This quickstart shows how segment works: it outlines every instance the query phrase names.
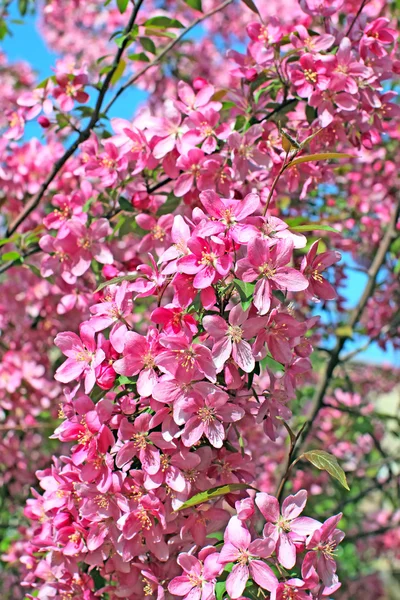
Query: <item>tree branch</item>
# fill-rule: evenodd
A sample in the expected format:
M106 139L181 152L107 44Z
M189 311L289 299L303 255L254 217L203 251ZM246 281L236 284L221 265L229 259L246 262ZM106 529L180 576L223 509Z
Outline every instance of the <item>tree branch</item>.
M107 74L101 87L93 113L89 122L85 129L81 131L78 137L55 164L49 175L40 188L37 194L29 201L21 212L8 227L6 237L10 237L20 225L39 204L48 188L58 173L82 142L86 141L89 137L91 132L98 122L103 102L113 77L119 65L121 59L126 48L129 44L129 39L126 38L116 54L111 69ZM124 31L125 35L129 34L134 26L137 15L144 0L138 0L133 10L129 21Z
M375 288L378 274L384 262L393 238L395 234L400 212L400 199L399 199L393 213L392 217L372 263L368 271L368 279L361 298L358 304L352 311L347 326L352 331L360 318ZM313 407L302 433L300 442L294 455L298 455L304 447L307 438L311 430L313 424L319 412L324 405L324 398L332 378L335 368L340 362L340 354L349 336L342 336L337 338L336 344L331 353L314 396Z

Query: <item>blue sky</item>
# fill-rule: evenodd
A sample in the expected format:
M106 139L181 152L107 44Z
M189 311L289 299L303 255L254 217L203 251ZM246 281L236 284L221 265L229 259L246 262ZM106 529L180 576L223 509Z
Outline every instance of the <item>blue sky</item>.
M49 50L38 33L35 23L35 16L27 15L24 19L24 23L20 25L15 24L11 25L13 36L6 38L3 42L2 47L11 61L20 60L27 60L37 72L40 81L52 74L52 67L57 59L57 55ZM145 93L135 89L130 89L115 103L110 112L111 117L116 116L129 118L145 97ZM362 273L349 270L349 279L347 288L345 292L348 307L354 307L360 299L367 277ZM381 363L400 364L400 351L395 352L392 348L384 353L376 344L372 344L367 351L362 353L358 357L374 363ZM36 123L32 122L27 130L29 136L41 136L41 129ZM362 340L347 341L346 350L349 351L362 345ZM351 260L345 255L344 259L346 263L351 264ZM18 15L14 7L13 17L17 19Z

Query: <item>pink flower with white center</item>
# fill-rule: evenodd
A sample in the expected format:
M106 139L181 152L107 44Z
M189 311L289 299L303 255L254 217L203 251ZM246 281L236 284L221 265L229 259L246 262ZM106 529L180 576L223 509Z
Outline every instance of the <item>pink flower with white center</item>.
M193 236L187 241L187 246L192 253L179 259L177 263L178 272L191 275L195 275L193 282L193 288L201 290L207 288L220 279L228 274L232 264L232 258L226 251L225 243L221 240L214 238L209 241L197 236Z
M230 126L226 123L218 125L220 114L211 108L206 109L202 109L202 112L198 111L191 112L189 117L184 122L190 129L183 135L182 140L183 147L190 148L202 143L201 150L207 154L213 153L217 147L217 139L222 140L226 140L232 131Z
M261 315L266 314L270 308L273 289L293 291L300 291L308 288L308 281L300 272L293 268L286 266L291 259L293 250L293 245L288 239L280 240L271 248L266 241L256 237L248 246L248 254L247 258L239 260L237 264L237 276L245 282L252 282L258 279L254 293L254 304Z
M109 286L102 302L95 304L90 307L90 311L92 315L89 322L96 332L101 331L112 326L109 336L110 341L117 352L122 352L123 350L127 329L125 321L125 317L131 314L132 308L132 304L131 295L128 291L128 281L123 281L120 286Z
M327 67L325 63L320 60L315 60L314 56L310 54L304 54L300 59L300 66L302 70L295 67L291 72L290 77L298 95L304 98L309 98L315 89L324 90L328 88L329 82L329 77L326 75L327 71Z
M310 35L304 25L296 25L295 29L298 35L294 34L295 33L290 34L290 40L293 46L298 49L304 49L308 52L320 52L329 49L333 44L335 40L334 36L330 34L314 35Z
M257 236L267 241L271 247L278 239L289 239L292 243L294 248L301 248L306 247L307 239L303 234L290 231L288 224L278 218L268 214L265 216L257 216L249 218L248 222L257 229Z
M145 476L145 485L147 489L159 487L165 483L170 488L176 492L180 493L184 492L189 493L188 483L184 476L184 471L194 469L200 464L201 460L199 456L184 448L179 451L175 444L171 444L169 448L163 445L163 453L160 458L160 470L155 474ZM157 421L153 418L151 424L153 426L158 426Z
M357 78L366 79L372 75L372 70L368 68L353 58L351 50L351 41L345 36L340 43L337 53L335 54L334 61L331 65L331 79L329 85L329 90L336 92L346 92L350 94L357 94L358 88Z
M255 143L261 138L264 130L260 124L251 126L243 135L237 132L232 132L228 139L228 144L232 151L232 162L234 170L238 173L243 180L247 177L252 168L263 167L270 165L271 161L269 154L261 151L260 146Z
M182 410L186 415L186 421L184 429L182 433L182 441L185 446L190 447L197 443L203 435L209 440L210 444L216 448L221 448L225 437L225 432L224 423L229 423L239 421L244 415L244 410L229 402L229 395L219 390L209 383L201 382L196 385L192 397L188 403Z
M50 115L53 110L53 106L52 102L48 97L53 86L51 79L50 79L44 88L36 88L31 91L24 92L17 98L17 104L22 107L28 109L25 116L26 120L29 120L34 118L43 110L46 115Z
M252 350L250 344L243 338L246 337L242 325L247 320L248 311L244 311L239 303L230 311L228 324L222 317L215 315L208 315L203 318L203 325L205 330L214 340L212 352L214 363L218 373L222 370L224 365L231 355L240 368L247 373L251 373L254 370L255 362Z
M165 249L170 246L170 234L174 219L173 215L169 214L160 216L158 219L151 215L141 213L135 217L136 222L142 229L150 231L150 233L144 236L138 246L138 252L148 252L154 250L158 256L162 255Z
M241 598L247 582L250 576L258 586L271 592L278 586L278 580L270 567L262 560L270 557L274 549L274 541L266 539L256 539L251 542L251 535L247 528L237 516L233 516L230 520L224 534L224 543L219 556L219 562L224 565L233 562L235 563L226 581L226 591L233 600Z
M188 84L183 81L179 81L177 90L178 96L180 100L175 100L175 106L184 114L189 115L195 111L200 111L212 108L217 111L221 109L222 103L210 101L215 92L214 86L210 84L206 85L199 90L197 95Z
M138 456L144 471L150 475L154 475L159 471L161 463L160 458L160 452L153 443L154 438L158 439L157 433L149 433L150 427L151 415L147 413L143 413L137 417L132 424L125 418L122 419L118 430L118 438L123 441L128 440L118 450L116 457L116 464L119 469L132 461L133 457Z
M75 236L70 234L60 239L49 235L43 235L39 241L40 248L48 254L44 256L41 263L41 273L42 277L48 277L54 274L60 275L65 282L69 284L74 284L79 276L83 274L87 271L87 262L80 262L79 255L79 249L78 249Z
M197 182L197 188L202 191L210 190L216 190L224 196L229 196L232 183L234 176L234 171L230 166L226 164L226 161L222 155L214 154L205 161Z
M367 56L369 51L381 58L385 56L386 52L384 46L390 45L396 42L397 36L397 31L387 27L390 21L386 18L381 17L373 21L366 26L364 30L364 34L360 42L360 55L364 60Z
M86 74L80 74L76 76L65 74L56 75L56 79L58 86L53 91L54 97L58 100L61 110L67 112L71 111L74 107L74 100L81 104L88 102L90 96L84 91L84 87L88 82L88 78Z
M340 512L339 514L328 518L319 528L315 530L307 541L306 547L308 551L304 559L302 567L302 575L305 580L312 575L314 569L321 578L325 586L329 587L335 585L338 581L336 573L336 564L333 557L336 548L346 535L335 527L343 516Z
M255 212L260 207L260 200L258 194L249 193L243 200L233 200L220 198L214 191L209 190L200 193L200 199L206 211L205 217L197 226L194 234L204 237L225 233L230 238L237 243L242 244L249 242L256 232L254 226L243 223L240 221L246 221L247 217Z
M113 118L111 122L112 127L116 134L107 140L119 149L121 155L126 155L130 162L130 173L133 175L142 171L146 166L151 155L151 152L144 133L127 120L118 118ZM135 165L131 171L132 161L135 161Z
M164 252L159 259L160 263L171 261L163 270L163 274L169 274L176 273L176 260L190 253L187 246L187 242L191 236L190 228L181 215L174 216L174 220L171 231L171 236L173 244L168 248Z
M150 133L154 136L156 141L153 150L153 156L157 159L162 159L178 145L180 145L180 139L185 131L187 131L187 126L182 126L181 122L182 120L181 114L171 102L167 102L164 111L165 117L153 119L149 128Z
M54 376L56 380L64 383L68 383L74 380L79 379L84 375L85 385L85 393L89 393L93 389L96 380L95 373L95 369L104 360L105 356L104 351L96 347L95 336L95 331L87 322L80 325L80 337L72 332L62 332L57 335L54 342L68 358L57 370Z
M255 354L260 353L267 343L268 349L274 359L284 364L290 363L293 355L293 348L296 344L298 338L305 334L307 330L307 325L298 321L293 317L287 313L280 312L273 310L267 318L262 319L261 330L258 334L254 347ZM253 325L258 326L259 318L249 319L248 323L249 327Z
M216 372L212 357L211 351L205 346L201 344L192 343L189 338L183 335L176 335L163 338L160 338L160 344L168 349L157 354L155 361L160 370L164 372L172 375L178 380L186 384L191 382L195 379L201 379L201 374L214 383L216 379Z
M109 187L114 186L118 179L123 179L128 163L127 155L122 155L114 144L108 141L104 142L104 151L97 154L96 156L89 158L85 165L85 170L90 177L100 177L102 186Z
M276 589L271 592L271 596L270 600L310 600L310 596L305 589L306 584L303 580L296 578L292 578L280 583Z
M182 332L189 337L194 336L197 332L197 322L192 315L184 311L181 307L177 307L173 305L165 305L164 307L160 307L154 310L151 315L151 320L155 323L161 325L166 333L171 334L178 334Z
M56 194L52 199L52 205L57 207L54 211L47 215L43 220L44 225L49 229L55 229L57 230L63 227L66 222L73 218L78 220L83 223L86 223L88 217L87 213L84 213L82 209L86 199L82 193L76 192L71 196L67 196L63 194Z
M136 271L144 277L139 277L130 284L130 289L138 293L135 298L147 297L159 294L165 284L166 278L163 274L161 274L155 261L152 254L148 253L149 258L151 265L142 264L137 267Z
M78 255L79 268L84 272L89 268L93 258L102 264L113 264L113 255L107 246L104 242L105 238L112 232L108 219L101 218L92 222L88 229L80 220L72 219L68 224L68 229L76 238L79 250Z
M282 508L282 516L280 512L278 500L274 497L265 493L260 493L256 494L255 502L257 506L267 522L264 528L263 533L264 537L273 540L278 560L286 569L290 569L295 565L296 559L296 550L295 541L305 541L306 536L312 534L320 525L319 521L306 517L299 517L305 506L307 501L307 491L301 490L294 495L290 495L283 501Z
M125 335L125 341L123 351L123 358L115 361L113 366L115 371L120 374L129 377L139 375L137 382L137 389L139 394L144 397L150 396L153 388L156 384L158 379L155 369L156 365L156 357L160 350L157 333L155 330L150 330L147 338L132 331L127 331Z
M174 193L176 197L181 197L188 193L192 188L193 185L200 176L202 166L206 158L204 152L197 148L190 148L186 155L181 155L175 164L183 171L175 182L174 187Z
M308 280L309 284L307 291L314 301L323 300L332 300L336 298L337 294L334 288L327 280L322 277L321 273L327 268L338 262L341 258L340 252L334 251L328 251L317 254L319 242L319 239L312 244L306 256L302 260L301 267L301 271Z
M283 30L278 20L272 17L267 25L265 25L255 22L248 25L246 29L249 36L252 41L249 46L249 52L259 65L263 65L273 59L274 54L274 50L271 46L278 43L283 38Z
M180 554L177 560L178 564L183 568L185 574L172 579L168 586L168 591L172 594L178 596L183 596L185 600L211 600L216 597L214 591L217 576L221 574L223 567L218 561L218 554L213 546L207 546L200 551L199 555L199 559L187 553Z
M23 136L25 128L25 109L19 109L15 111L7 111L6 113L9 123L9 128L3 135L4 138L10 140L19 140Z
M303 11L308 14L312 16L324 17L328 17L334 14L342 7L344 0L299 0L300 5Z

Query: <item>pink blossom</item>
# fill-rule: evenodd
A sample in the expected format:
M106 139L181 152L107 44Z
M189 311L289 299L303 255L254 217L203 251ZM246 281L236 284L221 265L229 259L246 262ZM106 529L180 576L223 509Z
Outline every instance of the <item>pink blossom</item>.
M118 373L125 376L132 377L139 374L137 381L137 387L139 394L145 397L150 396L153 388L156 384L158 379L155 369L157 352L159 352L160 347L155 332L150 331L147 338L132 331L126 331L124 338L123 358L114 362L114 370Z
M223 233L239 244L247 243L254 236L255 228L242 222L246 220L249 215L255 213L260 204L259 197L257 194L249 194L241 201L220 198L214 191L205 191L200 194L200 199L206 211L205 219L198 215L201 220L195 231L195 235L202 237L206 237Z
M331 284L327 280L323 278L321 274L325 269L339 261L341 257L340 253L332 251L327 251L317 255L319 239L311 245L309 252L302 260L301 267L301 271L308 280L309 284L307 291L315 300L321 299L326 300L331 300L337 297L336 292Z
M225 243L221 240L213 239L209 242L200 237L193 236L188 240L187 245L191 253L179 259L177 265L179 272L194 275L193 287L201 290L208 287L213 283L222 277L226 276L231 266L232 260L230 255L226 253Z
M299 517L305 506L307 499L307 493L304 489L293 495L289 496L283 501L282 508L282 515L280 515L279 504L276 498L265 493L257 493L255 502L267 522L263 530L264 537L273 540L276 545L276 551L279 562L287 569L291 569L295 565L296 559L296 550L295 541L305 541L305 537L311 534L319 527L320 523L313 519L306 517Z
M270 539L256 539L252 541L250 533L242 521L239 520L237 516L233 516L229 522L224 535L224 545L221 550L219 558L219 563L224 564L235 562L233 568L226 581L226 589L229 595L233 600L241 597L250 576L258 586L271 592L278 586L278 580L272 570L265 562L259 559L265 559L272 555L274 544Z
M315 59L313 55L306 53L300 59L300 66L302 70L295 68L291 71L291 78L292 82L296 88L298 95L305 98L309 98L315 89L326 90L329 84L329 78L327 75L327 68L326 63Z
M335 585L338 581L336 573L336 564L333 558L335 549L342 540L345 534L336 528L336 526L342 517L341 513L327 519L320 527L313 532L306 545L308 550L303 562L302 571L303 578L310 577L314 569L321 578L325 586L329 587Z
M293 245L288 239L280 240L271 248L268 243L257 237L248 245L248 257L244 259L239 260L237 266L237 274L244 282L251 282L258 279L254 292L254 304L261 315L266 314L269 310L271 304L272 290L276 289L292 291L300 291L306 289L308 285L306 278L297 270L286 266L292 257Z
M80 337L72 332L65 332L57 335L54 342L68 358L57 370L55 375L55 379L63 383L69 383L85 374L85 393L89 393L92 389L95 383L95 368L104 360L105 356L104 351L96 347L95 340L95 331L88 323L83 323L80 327Z
M252 350L250 344L243 339L245 332L242 327L247 317L247 312L244 311L239 304L229 312L229 325L222 317L215 315L205 316L203 319L203 326L207 332L214 340L214 344L212 350L213 359L218 373L221 371L225 363L231 355L240 368L249 373L253 371L255 366L255 362Z
M199 555L200 560L187 553L180 554L177 560L178 564L183 568L185 574L172 579L168 586L169 593L179 596L184 596L184 600L210 600L214 597L214 588L216 581L216 577L222 572L223 567L218 561L218 555L212 545L202 549Z
M221 109L221 103L211 101L216 89L211 84L205 85L196 94L188 84L183 81L179 81L177 92L180 100L176 100L175 104L178 109L185 114L189 115L194 111L201 111L204 109L212 108L217 111Z

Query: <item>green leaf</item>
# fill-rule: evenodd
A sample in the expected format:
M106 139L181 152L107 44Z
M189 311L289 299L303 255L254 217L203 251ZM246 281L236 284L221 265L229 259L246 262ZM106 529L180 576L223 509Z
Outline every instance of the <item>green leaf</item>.
M131 281L135 280L138 276L138 274L128 274L130 275L125 275L116 277L106 281L102 283L96 288L95 293L101 290L110 285L120 283L124 281Z
M119 200L119 205L122 210L128 212L135 212L135 208L132 205L126 198L122 197L120 197Z
M128 55L128 59L133 61L150 62L150 60L146 54L142 52L140 53L136 53Z
M20 253L16 251L5 252L1 257L1 259L6 262L7 261L14 261L19 259L20 257Z
M345 473L337 461L336 457L322 450L314 450L306 452L302 455L305 458L318 469L327 471L331 476L340 482L345 489L350 490L347 482Z
M223 582L217 582L215 585L215 594L216 600L222 600L226 590L226 582L222 581Z
M139 40L141 44L144 49L145 50L153 54L156 54L156 47L154 43L150 38L142 37Z
M233 483L219 486L199 493L195 495L181 505L176 511L177 512L203 503L218 497L223 496L236 491L250 489L256 489L251 486L247 484L241 483Z
M18 9L21 16L25 16L27 11L28 5L28 0L18 0Z
M184 28L184 25L177 20L164 16L156 16L145 21L143 25L147 27L166 28Z
M299 225L291 227L289 228L293 231L297 231L299 232L306 231L328 231L340 234L340 232L332 227L331 226L315 223L309 223L307 224Z
M333 159L346 158L353 158L352 156L346 153L328 152L330 153L321 153L302 156L293 160L289 163L288 168L295 165L306 162L312 162L316 161Z
M202 0L184 0L185 4L186 4L192 8L201 12L203 12L202 7Z
M235 278L233 281L234 285L238 292L240 297L243 310L247 310L250 306L253 300L255 284L251 283L244 282Z
M265 368L267 367L275 373L277 372L281 372L285 371L285 366L280 363L269 356L266 356L261 362L262 367Z
M128 6L129 2L129 0L116 0L117 4L117 6L121 14L123 14L126 10Z
M121 59L111 79L111 84L114 86L123 75L126 65L126 61L123 59Z
M173 213L177 207L180 203L181 199L176 197L171 193L168 197L167 201L161 206L157 212L158 217L159 216Z
M118 383L121 385L126 385L134 383L131 379L125 376L121 375L118 378Z
M260 15L259 11L257 7L254 3L253 0L242 0L247 7L253 12L258 15Z

